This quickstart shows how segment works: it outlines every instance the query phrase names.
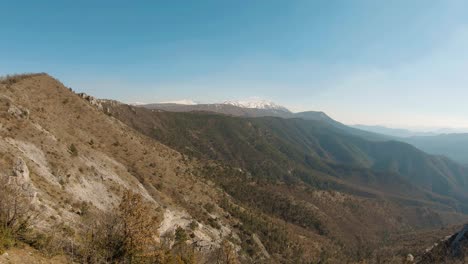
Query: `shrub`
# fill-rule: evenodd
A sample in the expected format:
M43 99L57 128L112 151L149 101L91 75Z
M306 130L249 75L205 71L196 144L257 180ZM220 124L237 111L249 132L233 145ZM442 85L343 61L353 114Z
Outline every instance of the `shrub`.
M187 234L183 228L179 226L177 228L175 232L175 243L178 244L183 243L188 240Z
M31 206L32 198L28 194L26 186L14 180L10 180L9 177L4 176L0 176L0 251L4 250L13 245L18 240L24 240L25 236L29 231L33 215L32 204Z
M72 143L69 147L68 151L69 151L70 154L74 157L78 156L78 150L74 144Z
M116 210L93 217L89 225L89 229L83 234L84 239L83 243L85 246L82 253L83 261L87 263L99 263L103 262L114 263L126 262L133 263L145 263L158 257L161 252L158 249L158 245L154 238L159 222L156 216L150 212L154 212L153 208L147 203L143 199L140 195L127 190L123 196L121 203Z

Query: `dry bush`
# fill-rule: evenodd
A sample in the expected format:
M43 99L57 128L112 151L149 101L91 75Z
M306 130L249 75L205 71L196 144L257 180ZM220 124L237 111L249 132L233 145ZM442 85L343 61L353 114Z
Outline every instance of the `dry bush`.
M30 229L31 223L35 215L32 206L32 198L26 187L15 179L14 177L0 176L0 252L10 246L14 245L17 240L24 240L26 235Z
M4 84L8 86L10 86L24 79L26 79L32 77L43 75L47 74L45 73L27 73L23 74L17 74L2 76L0 76L0 84Z
M159 263L155 261L163 255L155 238L158 233L157 228L160 222L154 213L154 208L139 195L130 191L126 191L123 196L120 205L115 210L95 216L88 225L83 237L82 262L88 263Z

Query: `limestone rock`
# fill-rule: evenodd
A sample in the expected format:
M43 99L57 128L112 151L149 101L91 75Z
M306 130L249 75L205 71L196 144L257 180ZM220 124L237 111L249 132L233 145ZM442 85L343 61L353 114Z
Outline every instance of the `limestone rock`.
M13 173L15 177L18 177L18 181L25 183L30 181L30 173L28 168L25 162L22 158L18 158L15 163L13 170Z
M7 112L11 115L19 119L25 119L29 118L29 110L21 108L21 107L16 106L12 104L11 104L8 109Z
M100 110L103 110L103 107L100 101L101 100L99 100L92 96L88 95L84 93L79 93L78 95Z
M412 254L408 254L406 258L406 262L409 263L413 263L415 259L413 255Z

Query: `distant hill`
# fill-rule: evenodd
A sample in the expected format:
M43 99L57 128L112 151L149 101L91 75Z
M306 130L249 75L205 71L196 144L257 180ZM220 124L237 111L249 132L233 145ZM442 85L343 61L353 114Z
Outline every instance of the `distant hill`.
M419 132L405 129L395 128L390 128L382 126L361 125L360 124L356 125L352 125L351 127L372 132L386 135L396 137L400 137L407 138L405 137L424 136L433 136L438 135L438 133L432 132Z
M0 206L23 204L29 209L17 211L0 210L0 222L7 232L0 232L0 262L20 259L15 263L34 262L53 253L73 262L110 262L108 252L112 254L112 262L125 262L129 253L122 253L121 241L128 241L125 232L137 234L140 242L134 247L146 252L138 256L138 262L152 262L155 253L169 261L176 260L192 263L194 259L203 263L383 263L422 248L419 234L426 230L433 230L467 220L466 196L467 176L466 168L443 157L428 155L408 144L394 141L372 140L358 129L350 129L320 112L310 112L288 118L272 116L244 117L203 111L175 112L132 106L109 100L101 100L82 93L77 94L45 73L0 77ZM5 213L14 212L23 219L37 215L29 228L24 228L23 222L15 229L5 223ZM123 231L127 223L138 223L138 234L133 228ZM38 254L28 254L28 246L38 250ZM19 187L14 192L6 191L15 186ZM9 199L17 193L21 199Z
M380 134L381 135L387 135L388 138L408 143L428 153L438 155L442 155L462 164L468 165L468 133L458 133L438 134L435 132L416 132L404 129L396 129L379 126L356 125L352 127L362 130Z
M453 160L463 164L468 165L468 133L464 133L460 134L444 134L432 136L422 136L412 137L406 138L401 140L411 144L429 153L446 156Z
M235 102L228 102L221 104L182 104L166 103L139 105L137 107L143 107L148 109L168 111L171 112L209 112L241 117L270 117L293 118L298 118L308 120L322 121L351 134L373 140L387 140L392 138L381 134L370 132L345 125L333 119L323 112L319 111L309 111L294 113L283 107L272 103L250 104Z
M210 112L223 114L227 115L247 117L277 116L280 117L289 117L293 114L285 108L249 108L243 107L229 103L217 104L202 104L188 105L184 104L164 103L154 104L139 105L139 107L143 107L149 109L161 110L173 112Z
M255 118L239 118L206 113L185 113L159 112L138 108L128 109L125 105L111 110L116 117L146 134L183 152L210 159L219 160L241 167L261 177L285 181L299 181L314 182L314 171L323 173L361 184L379 185L382 190L394 189L387 177L394 177L398 181L407 182L415 187L438 195L463 200L468 199L468 193L463 186L468 186L468 169L442 157L428 155L408 144L396 141L375 141L365 139L352 133L355 129L347 128L320 112L301 113L299 118L291 118L287 119L271 117Z

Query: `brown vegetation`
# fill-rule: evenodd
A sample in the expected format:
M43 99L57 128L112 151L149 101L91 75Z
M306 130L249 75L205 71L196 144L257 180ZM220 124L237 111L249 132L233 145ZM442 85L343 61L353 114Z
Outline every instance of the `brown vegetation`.
M29 230L34 216L34 212L32 209L32 198L29 194L25 192L24 185L20 182L16 181L15 177L4 176L0 176L0 249L0 253L6 249L16 244L17 241L21 241L27 239L25 237Z

